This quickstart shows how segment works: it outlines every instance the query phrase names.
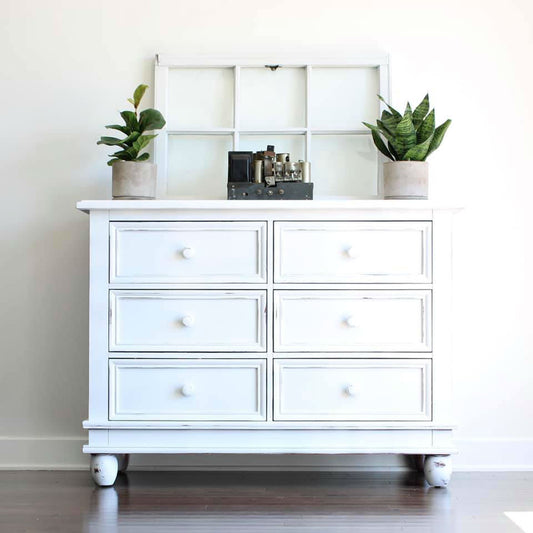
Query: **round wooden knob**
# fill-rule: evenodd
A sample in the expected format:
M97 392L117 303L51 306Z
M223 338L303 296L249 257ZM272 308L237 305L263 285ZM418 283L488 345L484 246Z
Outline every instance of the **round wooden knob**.
M352 397L356 395L356 390L354 386L355 385L350 384L345 387L345 392L347 395Z
M351 259L352 259L356 258L358 254L357 253L356 249L353 247L349 247L346 251L347 256Z
M182 255L185 259L189 259L195 256L195 251L193 248L187 247L182 250Z
M186 384L181 387L181 394L186 397L193 395L194 391L194 385L190 384Z
M184 316L181 320L182 325L186 327L192 327L194 324L194 319L192 316L186 315L188 316Z
M351 316L347 318L346 321L347 326L352 328L356 327L356 321L354 317L352 316Z

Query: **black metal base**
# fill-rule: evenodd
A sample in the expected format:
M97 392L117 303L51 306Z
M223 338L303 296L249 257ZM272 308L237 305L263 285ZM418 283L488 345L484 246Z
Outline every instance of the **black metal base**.
M230 200L313 200L313 183L291 182L279 182L274 186L269 187L264 184L249 183L243 182L228 182L227 197Z

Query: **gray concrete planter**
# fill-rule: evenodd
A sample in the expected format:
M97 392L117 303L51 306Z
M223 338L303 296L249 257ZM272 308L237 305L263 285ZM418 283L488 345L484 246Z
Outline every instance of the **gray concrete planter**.
M112 166L112 193L113 199L155 199L156 193L157 167L154 163L143 162L117 161Z
M384 179L384 195L385 199L428 199L428 163L420 161L395 161L384 163L383 175Z

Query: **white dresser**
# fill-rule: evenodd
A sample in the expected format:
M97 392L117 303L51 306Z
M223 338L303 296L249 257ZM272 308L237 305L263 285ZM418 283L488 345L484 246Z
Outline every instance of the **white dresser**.
M451 407L451 237L453 210L422 201L156 201L82 201L77 207L90 214L90 369L89 418L83 424L90 434L84 452L92 454L91 471L98 485L112 485L118 471L126 469L129 453L272 453L343 454L393 453L414 455L420 467L424 455L427 481L445 487L451 474L452 432Z

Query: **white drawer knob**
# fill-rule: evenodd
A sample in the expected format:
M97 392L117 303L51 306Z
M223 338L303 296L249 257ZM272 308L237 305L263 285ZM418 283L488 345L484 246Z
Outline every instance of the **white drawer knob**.
M345 392L347 395L352 397L356 395L356 391L355 387L351 384L345 387Z
M191 384L186 384L181 387L181 394L186 397L192 396L194 392L194 386Z
M354 317L352 316L351 316L347 318L346 321L347 326L351 328L355 328L356 326L356 321Z
M195 251L193 248L187 247L182 250L182 255L185 259L189 259L195 256Z
M351 247L346 250L346 252L347 256L351 259L355 259L358 255L355 249L356 248Z
M181 320L182 325L186 327L192 327L194 324L194 319L192 316L186 315L188 316L184 316Z

